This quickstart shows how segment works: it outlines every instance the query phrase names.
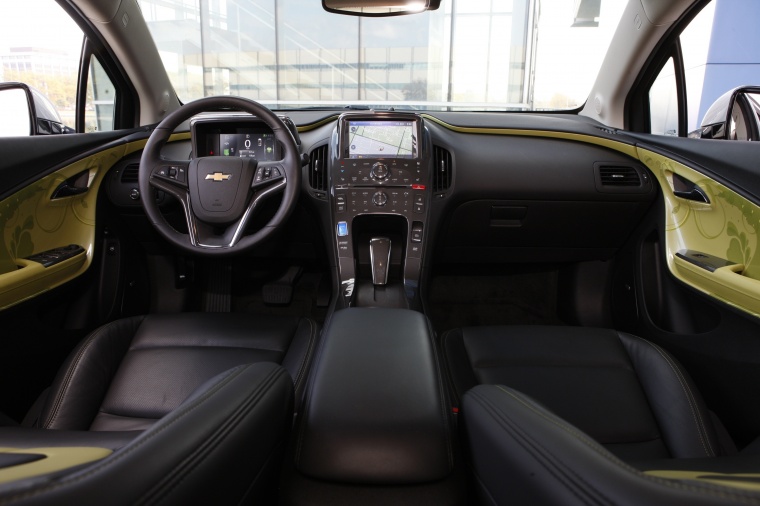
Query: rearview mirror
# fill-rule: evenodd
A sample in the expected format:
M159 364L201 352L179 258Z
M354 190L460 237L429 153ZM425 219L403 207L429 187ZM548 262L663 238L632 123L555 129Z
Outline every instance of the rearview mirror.
M37 90L23 83L15 82L0 83L0 132L0 137L59 134L75 132L72 128L64 125L56 108L53 103Z
M705 115L700 128L690 133L688 137L697 138L760 141L760 87L754 86L742 86L729 91L717 99L710 107Z
M386 16L405 15L423 12L427 10L436 10L440 4L440 0L322 0L323 8L329 12L351 15L375 17Z

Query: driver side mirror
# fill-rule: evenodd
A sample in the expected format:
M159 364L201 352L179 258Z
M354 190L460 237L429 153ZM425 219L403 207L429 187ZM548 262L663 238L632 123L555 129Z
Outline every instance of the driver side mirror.
M729 91L717 99L710 107L705 115L700 128L690 133L688 137L697 138L760 141L760 87L754 86L742 86Z
M0 133L0 137L40 135L60 134L76 132L71 128L64 125L56 108L53 103L37 90L23 83L15 82L0 83Z

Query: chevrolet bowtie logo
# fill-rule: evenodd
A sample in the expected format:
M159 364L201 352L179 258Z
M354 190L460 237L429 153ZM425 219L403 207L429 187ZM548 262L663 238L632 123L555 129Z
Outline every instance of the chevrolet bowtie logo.
M216 172L208 174L207 174L205 178L207 180L214 180L212 181L219 182L228 180L233 176L230 174L225 174L221 172Z

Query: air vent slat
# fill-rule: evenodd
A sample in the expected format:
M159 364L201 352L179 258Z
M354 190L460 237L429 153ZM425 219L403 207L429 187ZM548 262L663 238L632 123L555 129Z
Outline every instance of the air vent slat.
M326 144L315 149L310 153L309 170L309 182L311 187L316 190L323 191L327 191L328 183L327 173L328 161L328 147Z
M434 162L433 173L433 193L439 193L444 192L450 188L452 180L452 175L453 169L451 153L447 150L438 146L433 146L433 153Z
M125 166L122 172L120 181L123 183L137 183L138 181L139 164L132 164Z
M602 186L641 186L641 179L639 173L634 167L618 166L604 166L599 168L599 175Z

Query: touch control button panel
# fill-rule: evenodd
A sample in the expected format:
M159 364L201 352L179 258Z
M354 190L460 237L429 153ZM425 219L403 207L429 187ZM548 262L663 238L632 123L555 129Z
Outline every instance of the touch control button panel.
M415 213L420 214L424 213L425 207L425 192L424 187L417 189L388 187L381 190L374 188L362 188L342 190L335 193L335 211L337 215L348 213L352 215L372 213L378 211L401 214Z
M419 161L401 160L390 160L385 163L361 160L340 160L333 177L333 185L338 186L377 185L401 185L424 184L426 172ZM378 175L378 169L372 165L381 165L386 168L379 170L382 177Z

